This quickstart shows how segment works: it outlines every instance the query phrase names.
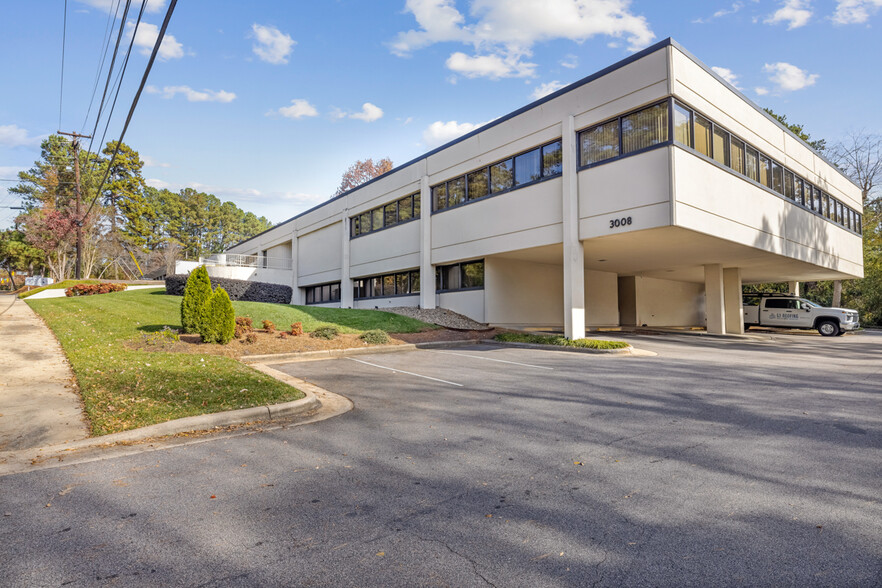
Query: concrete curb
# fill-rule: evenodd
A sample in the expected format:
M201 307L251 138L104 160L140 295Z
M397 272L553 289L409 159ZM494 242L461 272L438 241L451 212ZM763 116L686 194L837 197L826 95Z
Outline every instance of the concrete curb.
M361 355L394 353L424 349L443 348L478 344L486 341L469 339L465 340L428 342L423 343L380 346L373 346L290 353L257 355L240 357L238 360L248 365L284 363L306 361L314 361Z
M133 442L151 438L164 437L187 432L203 431L233 425L259 421L265 421L302 414L319 408L321 404L313 391L297 386L305 395L304 399L273 405L266 405L182 418L127 431L89 438L39 449L43 451L55 451L72 450L124 442Z

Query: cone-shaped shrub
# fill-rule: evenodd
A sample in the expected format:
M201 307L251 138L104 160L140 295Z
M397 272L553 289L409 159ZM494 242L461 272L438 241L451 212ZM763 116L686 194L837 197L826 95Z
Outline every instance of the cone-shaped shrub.
M207 271L204 266L199 266L191 272L186 284L181 305L181 322L184 333L200 333L199 322L202 314L202 310L212 293L210 280Z
M227 293L223 288L219 287L214 290L203 309L200 332L203 342L226 344L232 340L234 335L236 326L234 309Z

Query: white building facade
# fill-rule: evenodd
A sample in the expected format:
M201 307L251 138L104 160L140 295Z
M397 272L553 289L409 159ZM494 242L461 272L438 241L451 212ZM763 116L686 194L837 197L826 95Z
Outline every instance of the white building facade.
M587 328L624 325L705 326L710 333L742 333L741 293L742 283L854 278L863 276L860 189L830 163L677 44L669 39L493 122L231 248L209 273L292 285L293 303L365 308L400 306L444 307L493 325L523 328L562 328L568 337L581 338ZM257 256L256 267L232 267L240 255Z

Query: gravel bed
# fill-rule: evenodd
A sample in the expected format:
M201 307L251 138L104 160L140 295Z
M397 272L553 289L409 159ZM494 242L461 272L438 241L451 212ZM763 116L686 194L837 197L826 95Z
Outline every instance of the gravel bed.
M429 323L436 324L443 327L460 330L489 330L490 328L486 324L480 323L462 315L446 309L441 308L429 309L423 309L416 307L392 307L379 309L380 310L386 311L413 318Z

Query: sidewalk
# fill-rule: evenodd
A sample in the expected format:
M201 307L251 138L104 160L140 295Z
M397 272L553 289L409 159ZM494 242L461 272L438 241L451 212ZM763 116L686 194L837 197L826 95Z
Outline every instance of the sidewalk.
M0 453L57 444L85 438L88 434L72 372L59 344L52 333L25 302L12 295L0 295Z

